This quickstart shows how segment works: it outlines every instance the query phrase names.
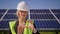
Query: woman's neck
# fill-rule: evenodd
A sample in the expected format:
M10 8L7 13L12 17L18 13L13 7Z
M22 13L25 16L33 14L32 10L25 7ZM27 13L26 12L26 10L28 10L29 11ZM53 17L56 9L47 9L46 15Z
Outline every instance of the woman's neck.
M18 19L19 23L21 23L25 22L25 19L20 18Z

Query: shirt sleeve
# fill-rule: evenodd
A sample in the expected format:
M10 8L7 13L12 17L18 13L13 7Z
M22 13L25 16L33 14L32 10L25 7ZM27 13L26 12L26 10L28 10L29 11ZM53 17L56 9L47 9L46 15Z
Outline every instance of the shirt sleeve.
M38 29L36 33L32 33L35 34L39 34ZM34 28L36 28L35 23L34 24Z

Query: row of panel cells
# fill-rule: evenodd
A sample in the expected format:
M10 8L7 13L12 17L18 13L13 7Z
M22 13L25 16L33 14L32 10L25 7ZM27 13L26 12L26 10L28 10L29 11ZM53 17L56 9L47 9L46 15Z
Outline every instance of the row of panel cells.
M0 14L0 20L1 18L3 15L4 14Z
M16 13L17 10L15 9L11 9L6 13Z
M36 28L58 28L56 29L60 28L60 24L55 20L34 20L34 25L35 23ZM0 28L9 28L9 22L11 22L7 20L3 21L3 19L0 23Z
M40 10L36 9L37 10L32 9L31 8L30 13L50 13L50 11L48 10L42 10L44 9ZM16 13L17 10L15 9L11 9L7 12L10 13Z
M32 9L31 8L30 13L49 13L51 12L47 9ZM60 9L50 9L54 12L52 13L60 13ZM11 9L7 12L10 13L16 13L17 10L15 9ZM8 9L0 9L0 13L6 13L4 12Z
M9 28L9 21L7 20L2 20L0 23L0 29L4 28L2 29L6 28Z
M32 19L55 19L53 15L51 14L31 14L30 17Z
M7 9L0 9L0 13L5 13Z
M47 9L35 9L37 10L32 9L31 8L30 13L49 13L51 12Z
M53 13L60 13L60 9L51 9Z
M60 28L60 24L55 20L44 20L38 21L40 20L35 20L36 29L37 28L58 28L56 29Z
M51 12L47 9L32 9L31 8L30 13L49 13ZM52 13L60 13L60 9L50 9L54 12ZM7 12L10 13L16 13L17 10L15 9L11 9Z
M55 14L58 19L60 19L60 14Z
M55 19L53 15L51 14L31 14L30 17L32 19ZM17 19L17 16L14 14L6 14L3 19Z
M6 14L3 19L17 19L17 16L14 14Z
M18 19L18 18L16 14L6 14L3 19ZM28 19L28 16L25 18Z

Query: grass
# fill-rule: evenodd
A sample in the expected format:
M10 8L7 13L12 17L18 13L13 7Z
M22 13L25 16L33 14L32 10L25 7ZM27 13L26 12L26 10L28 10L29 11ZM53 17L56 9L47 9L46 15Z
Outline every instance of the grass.
M56 32L38 32L41 34L56 34ZM0 34L10 34L7 32L1 32L0 30ZM60 34L60 32L57 33Z

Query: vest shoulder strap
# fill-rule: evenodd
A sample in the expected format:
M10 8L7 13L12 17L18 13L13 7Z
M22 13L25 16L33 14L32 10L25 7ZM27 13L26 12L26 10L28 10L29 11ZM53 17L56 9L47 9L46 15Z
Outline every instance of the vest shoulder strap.
M10 21L9 24L10 29L12 34L16 34L14 26L15 26L16 21Z

